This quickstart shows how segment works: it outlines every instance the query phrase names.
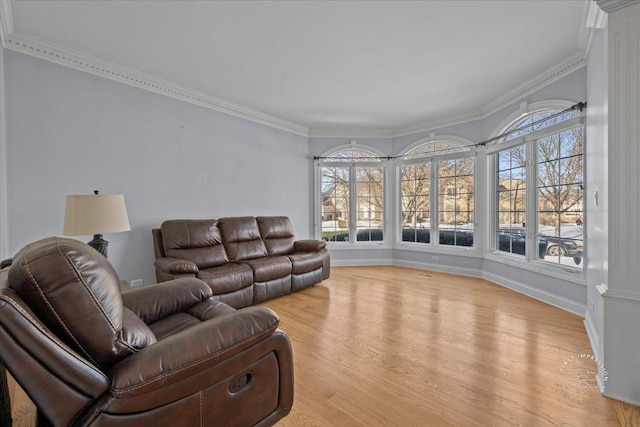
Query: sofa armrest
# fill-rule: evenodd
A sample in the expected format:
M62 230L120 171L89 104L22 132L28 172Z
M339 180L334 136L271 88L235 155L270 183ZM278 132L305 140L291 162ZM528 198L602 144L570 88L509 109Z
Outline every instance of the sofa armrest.
M311 252L318 251L326 247L326 241L322 240L300 240L294 242L294 250L297 252Z
M197 274L199 270L196 264L190 261L184 259L169 257L165 257L156 259L154 265L160 270L172 274Z
M122 294L123 305L131 310L147 324L152 323L177 312L185 311L212 296L212 290L207 284L200 280L195 278L181 278L138 289Z
M225 361L274 334L279 324L279 318L275 313L264 307L250 307L206 321L170 336L150 346L127 358L113 367L110 372L111 382L110 392L118 399L131 399L163 389L170 393L174 391L188 395L198 390L185 390L185 384L179 385L191 376L197 378L200 374ZM199 381L195 381L193 386L197 387Z

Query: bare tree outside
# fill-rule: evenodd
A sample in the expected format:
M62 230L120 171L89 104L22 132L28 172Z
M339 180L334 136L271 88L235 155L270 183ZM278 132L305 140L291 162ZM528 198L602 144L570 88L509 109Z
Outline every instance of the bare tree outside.
M470 149L456 142L439 141L422 144L402 157L412 162L401 165L401 189L402 241L429 243L432 217L432 203L437 203L439 212L437 222L440 232L440 243L454 245L463 244L462 240L458 241L458 231L463 229L466 237L464 244L470 246L473 241L473 223L474 201L473 175L474 161L470 157L459 159L437 160L437 156L467 151ZM431 181L437 173L438 186L436 195L431 195ZM425 159L419 162L414 160Z

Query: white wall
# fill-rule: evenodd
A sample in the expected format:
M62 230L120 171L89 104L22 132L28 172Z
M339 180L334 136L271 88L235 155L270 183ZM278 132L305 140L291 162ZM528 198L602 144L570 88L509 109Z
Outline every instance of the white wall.
M10 257L8 246L8 240L7 211L6 207L7 197L6 160L6 123L5 116L6 112L5 105L4 62L4 48L0 47L0 260Z
M212 218L243 215L288 215L299 238L309 238L309 162L307 138L279 130L10 51L4 51L6 88L7 128L8 251L12 254L31 241L62 233L65 198L66 194L88 194L97 189L104 193L124 193L132 228L130 232L106 235L109 245L109 259L123 279L144 278L145 283L155 283L151 229L172 218ZM92 236L81 236L79 240L90 241Z

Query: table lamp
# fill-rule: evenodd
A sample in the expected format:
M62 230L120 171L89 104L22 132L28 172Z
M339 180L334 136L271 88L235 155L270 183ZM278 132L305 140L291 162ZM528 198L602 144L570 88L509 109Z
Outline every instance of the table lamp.
M130 227L123 194L100 195L96 189L93 195L66 195L66 202L63 235L94 235L93 240L87 243L106 257L108 242L104 240L102 234L129 231Z

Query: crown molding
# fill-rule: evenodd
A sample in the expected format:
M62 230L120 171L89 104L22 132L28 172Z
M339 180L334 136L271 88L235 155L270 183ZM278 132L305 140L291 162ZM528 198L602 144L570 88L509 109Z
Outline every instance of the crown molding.
M14 29L4 40L4 46L8 49L113 80L129 85L147 90L254 122L303 136L308 136L309 128L206 94L120 65L31 36L22 34Z
M640 0L595 0L600 8L606 13L610 13L628 6L632 5L632 4L640 2Z
M606 18L607 14L600 8L596 2L592 1L589 5L588 13L586 18L585 27L589 28L598 29L603 29L606 23Z
M581 38L579 39L578 46L586 52L585 56L588 56L593 36L595 30L600 30L605 27L607 20L607 15L598 5L594 0L587 3L585 23L581 31Z

